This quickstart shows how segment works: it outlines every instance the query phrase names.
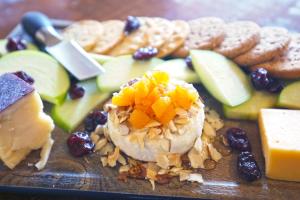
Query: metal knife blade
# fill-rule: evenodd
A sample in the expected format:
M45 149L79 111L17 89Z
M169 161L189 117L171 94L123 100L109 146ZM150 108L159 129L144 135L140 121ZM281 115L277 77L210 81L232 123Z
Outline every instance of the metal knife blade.
M67 70L79 80L89 79L98 75L103 74L104 70L101 65L91 58L89 56L75 41L67 41L63 40L61 36L56 32L47 16L39 12L28 12L23 16L22 21L22 25L25 31L34 39L45 46L46 51L59 61Z

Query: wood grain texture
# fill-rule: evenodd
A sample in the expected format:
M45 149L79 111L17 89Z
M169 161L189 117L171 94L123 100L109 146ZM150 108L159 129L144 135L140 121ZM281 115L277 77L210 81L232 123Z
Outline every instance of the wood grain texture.
M151 186L147 181L131 180L127 183L117 181L117 170L100 167L100 157L96 154L87 157L88 163L83 159L76 159L70 156L65 145L67 134L57 128L54 132L55 144L46 169L40 172L27 167L27 163L36 162L38 157L38 152L33 152L30 157L13 171L9 170L0 163L0 185L61 189L74 189L82 191L91 191L120 193L121 192L136 194L171 196L181 196L197 198L232 199L299 199L300 193L300 183L296 183L268 180L264 178L260 181L249 184L238 178L236 171L236 155L234 154L221 160L214 171L202 171L206 183L202 185L183 183L179 186L174 183L167 185L158 185L155 191L151 191ZM217 16L227 20L247 19L252 20L261 25L279 25L294 31L300 31L298 23L300 19L300 1L292 0L267 0L261 1L251 0L247 1L235 0L217 0L213 2L208 0L139 0L135 1L131 0L28 0L1 0L0 5L0 36L5 37L17 23L25 12L31 10L38 10L44 12L52 18L75 20L91 18L99 20L112 19L123 19L129 15L161 16L171 19L191 19L202 16ZM227 126L237 125L247 130L256 156L260 166L264 170L258 130L256 123L246 122L228 121ZM1 194L0 199L45 199L38 197L13 196L9 194ZM220 108L219 104L210 98L205 99L216 108ZM71 190L66 194L75 194ZM201 94L206 94L201 88ZM47 196L46 199L55 199Z

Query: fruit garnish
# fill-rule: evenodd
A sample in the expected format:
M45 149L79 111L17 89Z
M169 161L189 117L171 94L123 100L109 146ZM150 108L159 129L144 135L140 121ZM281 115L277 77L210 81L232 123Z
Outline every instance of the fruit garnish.
M265 90L272 93L278 93L283 89L283 85L282 82L275 78L271 77L266 69L262 68L259 68L254 71L250 73L250 76L253 87L257 90Z
M31 85L34 83L34 79L29 75L23 71L19 71L12 73L15 75L26 82Z
M86 131L91 132L95 130L98 125L104 125L107 121L107 113L103 111L97 110L92 112L86 117L84 122L85 128Z
M190 69L194 71L194 67L192 61L191 56L188 56L184 59L186 64L189 68Z
M72 134L71 134L68 139L67 142L68 147L71 154L74 156L78 157L86 155L92 152L94 148L95 145L93 143L87 132L76 132Z
M227 139L230 147L236 150L241 151L251 151L251 148L250 143L247 136L245 131L239 128L231 128L227 130Z
M70 98L74 100L75 99L77 99L83 97L85 93L85 89L83 87L76 84L72 84L69 90L69 94Z
M19 37L9 37L6 46L7 51L11 52L14 51L22 50L27 49L27 44L25 40Z
M127 35L136 30L140 27L141 24L140 23L139 19L136 17L132 16L128 16L126 22L124 30L125 34Z
M171 82L168 73L161 71L155 71L146 74L140 79L136 79L133 83L124 85L119 93L115 93L112 99L112 104L119 106L133 106L133 111L130 116L129 123L135 128L141 128L145 126L151 119L156 120L164 124L166 124L174 118L176 114L175 109L178 108L182 108L187 110L198 100L199 96L196 90L188 85L180 82Z
M249 182L257 180L261 178L261 172L259 167L252 153L247 151L245 152L241 152L238 157L237 162L237 168L239 173L242 178Z
M136 60L148 60L154 57L158 54L158 50L156 48L150 47L142 47L144 48L140 48L133 54L133 58Z

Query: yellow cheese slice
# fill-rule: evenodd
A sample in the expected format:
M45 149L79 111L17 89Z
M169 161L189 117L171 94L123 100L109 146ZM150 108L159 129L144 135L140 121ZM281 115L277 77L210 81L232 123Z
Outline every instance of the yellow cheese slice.
M265 159L266 176L273 179L283 180L290 181L300 181L300 114L300 110L269 109L261 109L259 116L259 123L263 152Z

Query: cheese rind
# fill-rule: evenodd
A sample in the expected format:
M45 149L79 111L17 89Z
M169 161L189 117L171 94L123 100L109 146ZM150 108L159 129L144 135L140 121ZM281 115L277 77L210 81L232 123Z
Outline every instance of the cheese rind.
M300 110L267 109L261 109L259 116L259 123L263 152L265 158L266 176L273 179L283 180L290 181L300 181L300 169L299 171L300 163Z

